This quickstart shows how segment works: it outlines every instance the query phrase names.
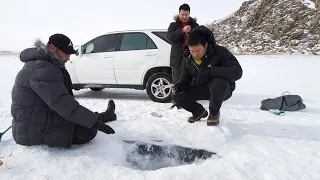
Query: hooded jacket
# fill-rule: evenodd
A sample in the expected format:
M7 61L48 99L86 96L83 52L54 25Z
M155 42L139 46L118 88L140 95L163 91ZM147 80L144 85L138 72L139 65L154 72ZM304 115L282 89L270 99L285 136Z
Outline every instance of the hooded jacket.
M182 32L183 26L182 22L179 20L179 16L177 15L175 16L174 17L174 22L171 22L168 28L167 38L171 41L171 46L170 63L170 67L179 68L180 68L182 63L182 59L183 49L185 49L185 41L187 36L188 35ZM195 18L190 17L189 21L185 24L191 26L191 30L200 25L197 24L197 19Z
M182 73L178 84L185 86L196 85L195 80L200 72L210 69L211 78L221 78L227 80L229 83L232 91L236 90L235 89L235 81L239 80L242 76L243 71L238 61L228 49L222 46L217 45L213 34L211 30L204 26L197 26L193 31L199 30L205 33L208 44L208 47L206 53L203 58L200 66L195 66L197 65L193 62L193 58L188 48L183 54Z
M68 71L65 69L64 62L55 56L42 42L38 40L33 48L28 48L21 52L20 59L24 64L23 68L17 74L12 91L12 100L11 113L13 117L12 126L13 137L17 144L29 146L45 144L50 146L67 147L71 147L73 138L74 126L76 124L89 128L93 126L98 119L98 115L82 106L74 99L72 91L72 83Z

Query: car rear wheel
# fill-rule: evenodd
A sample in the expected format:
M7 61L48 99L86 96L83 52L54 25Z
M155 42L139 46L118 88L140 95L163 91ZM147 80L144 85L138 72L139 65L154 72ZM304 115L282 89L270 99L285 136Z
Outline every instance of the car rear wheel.
M162 103L171 101L171 88L172 78L170 74L162 72L161 72L153 74L149 79L148 79L146 87L147 93L149 97L152 101L158 102L162 102Z

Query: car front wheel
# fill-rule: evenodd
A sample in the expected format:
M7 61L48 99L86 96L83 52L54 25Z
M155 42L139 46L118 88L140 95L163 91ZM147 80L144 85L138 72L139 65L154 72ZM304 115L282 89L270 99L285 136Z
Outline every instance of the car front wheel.
M149 79L148 79L146 87L147 93L149 97L152 101L158 102L162 102L162 103L171 101L171 88L172 78L170 74L162 72L161 72L153 74Z

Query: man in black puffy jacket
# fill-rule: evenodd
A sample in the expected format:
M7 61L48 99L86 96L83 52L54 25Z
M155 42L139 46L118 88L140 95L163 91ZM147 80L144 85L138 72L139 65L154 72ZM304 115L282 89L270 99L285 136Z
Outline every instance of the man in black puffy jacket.
M188 4L184 4L179 7L179 14L175 16L174 17L174 22L171 22L168 28L167 38L172 42L170 57L170 67L172 67L172 74L173 84L174 84L179 80L181 72L182 59L182 55L186 48L186 44L188 36L191 30L192 30L196 27L199 26L196 21L198 20L195 18L190 17L190 7Z
M210 112L206 125L211 126L219 124L220 112L220 108L223 102L231 97L232 93L235 89L235 81L239 80L242 76L242 69L239 63L229 50L216 44L212 31L204 26L199 26L190 32L187 42L189 49L184 54L182 66L182 73L178 82L173 89L173 100L180 106L194 115L188 119L188 122L192 123L208 116L207 110L200 104L195 101L200 100L210 100L209 107Z
M191 30L200 25L197 24L197 19L195 18L190 17L190 6L187 4L182 4L179 8L179 14L174 16L174 21L170 23L169 27L168 28L167 38L171 41L172 47L171 45L170 60L170 66L172 69L172 84L175 85L179 79L181 74L182 56L183 53L187 47L186 46L186 42L189 34ZM176 106L176 102L172 102L175 104L172 107L172 108ZM178 105L177 108L181 108Z
M115 105L112 100L109 101L107 111L100 113L95 113L82 106L75 100L72 90L72 83L69 74L64 65L69 59L71 54L76 54L71 41L68 37L62 34L54 34L49 39L47 46L38 40L33 48L28 48L21 52L20 59L24 64L23 68L18 72L12 91L12 100L11 113L13 117L12 126L13 138L17 144L28 146L45 144L49 146L69 148L73 144L83 144L92 140L96 135L98 130L110 135L116 132L110 127L104 123L116 120Z

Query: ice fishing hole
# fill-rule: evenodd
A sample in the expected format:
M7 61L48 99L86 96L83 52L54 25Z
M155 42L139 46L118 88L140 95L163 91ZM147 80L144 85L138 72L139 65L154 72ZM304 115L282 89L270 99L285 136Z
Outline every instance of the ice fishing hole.
M200 163L216 154L217 153L207 151L202 149L196 149L184 147L176 145L157 145L155 144L136 141L125 141L130 147L126 156L126 160L130 167L137 170L141 170L145 171L161 169L162 168L173 167L195 163Z

